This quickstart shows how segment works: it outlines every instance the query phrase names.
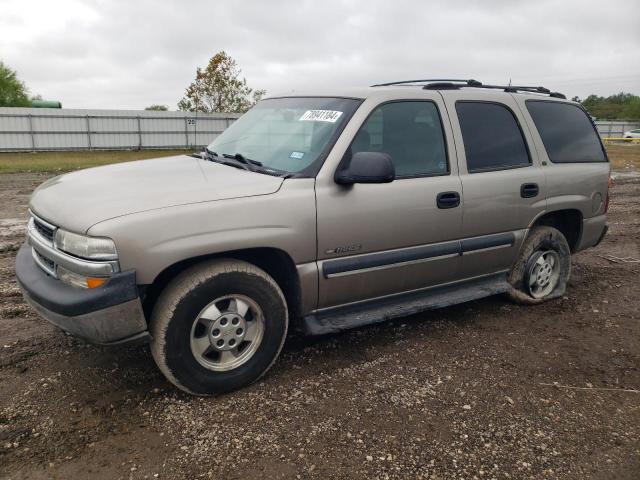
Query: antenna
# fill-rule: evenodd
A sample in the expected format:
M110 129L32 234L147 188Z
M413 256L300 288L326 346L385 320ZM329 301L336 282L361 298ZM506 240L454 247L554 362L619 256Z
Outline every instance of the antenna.
M200 147L197 141L197 128L198 108L198 92L196 91L195 99L196 99L195 111L194 130L194 142L196 149Z

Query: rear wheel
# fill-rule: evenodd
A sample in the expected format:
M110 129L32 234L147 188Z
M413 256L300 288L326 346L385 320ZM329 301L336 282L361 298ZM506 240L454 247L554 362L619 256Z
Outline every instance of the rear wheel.
M181 273L165 288L152 313L151 326L152 337L151 350L158 367L174 385L190 393L205 395L227 392L249 385L265 374L275 361L283 345L288 325L286 301L276 282L262 270L246 262L234 260L213 260L195 266Z
M511 288L509 292L510 297L519 303L528 304L536 304L564 295L571 270L571 254L569 246L563 234L555 228L546 226L533 227L525 240L518 259L513 266L508 278Z

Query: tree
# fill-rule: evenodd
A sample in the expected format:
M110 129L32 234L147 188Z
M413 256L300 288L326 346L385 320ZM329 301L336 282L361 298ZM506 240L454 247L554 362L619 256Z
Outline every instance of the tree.
M2 62L0 60L0 107L28 107L31 105L27 89L24 83L17 78L16 72L12 70Z
M245 112L258 102L266 92L262 90L254 90L248 86L245 78L241 76L241 71L234 60L226 52L222 51L212 57L204 69L197 68L195 80L186 88L185 96L178 102L178 109L183 111L216 112L236 112L241 113Z
M154 104L153 105L146 107L145 110L150 111L168 111L168 106L164 105Z
M636 96L630 100L624 107L622 113L622 117L626 119L635 120L640 120L640 97Z
M639 97L629 93L620 92L620 93L606 97L594 95L590 95L585 99L581 103L591 115L599 119L607 119L611 120L620 119L629 119L638 118L634 112L634 107L640 99Z

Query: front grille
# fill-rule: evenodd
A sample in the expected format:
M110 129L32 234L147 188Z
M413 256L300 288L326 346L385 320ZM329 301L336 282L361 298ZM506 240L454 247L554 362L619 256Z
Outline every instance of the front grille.
M34 257L39 265L48 273L55 276L55 263L50 259L45 257L38 252L34 249L32 249Z
M46 239L50 242L53 242L54 231L51 227L44 224L38 219L34 217L34 226L37 231L42 237Z
M56 227L41 219L32 214L32 220L30 228L30 235L37 238L38 241L42 244L48 244L53 247L55 233ZM56 265L55 261L37 250L32 245L33 256L37 264L47 273L55 277L56 275Z

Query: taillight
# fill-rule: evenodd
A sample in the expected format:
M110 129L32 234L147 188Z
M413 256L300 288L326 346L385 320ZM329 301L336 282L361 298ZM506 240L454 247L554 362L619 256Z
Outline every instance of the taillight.
M608 211L610 200L610 190L613 186L614 184L613 179L610 175L608 181L608 187L606 197L604 212L606 214Z

